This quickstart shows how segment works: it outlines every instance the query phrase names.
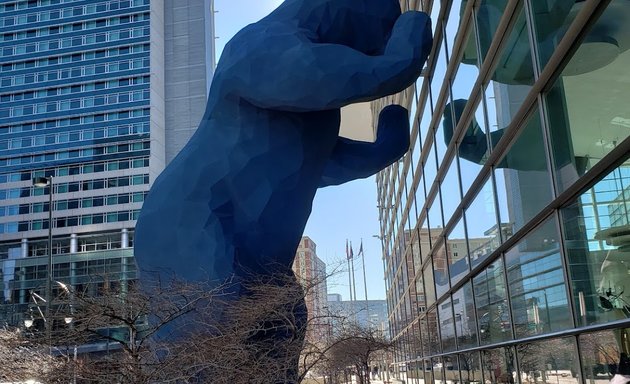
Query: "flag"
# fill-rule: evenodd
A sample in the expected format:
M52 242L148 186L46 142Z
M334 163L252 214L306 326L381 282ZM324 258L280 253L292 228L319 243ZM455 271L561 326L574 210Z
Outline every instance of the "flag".
M357 255L360 256L358 255L363 255L363 248L362 241L361 239L360 247L359 251Z
M347 259L349 260L353 258L353 254L352 243L348 243L348 240L346 240L346 251Z

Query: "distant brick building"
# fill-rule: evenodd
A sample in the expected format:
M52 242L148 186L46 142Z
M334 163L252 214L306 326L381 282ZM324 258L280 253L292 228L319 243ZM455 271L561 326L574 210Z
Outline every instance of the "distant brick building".
M308 289L306 297L306 303L308 311L309 325L307 332L307 341L314 342L318 340L324 340L330 333L330 325L326 310L327 300L326 273L326 264L316 256L316 245L309 237L303 236L297 250L293 265L293 270L298 279Z

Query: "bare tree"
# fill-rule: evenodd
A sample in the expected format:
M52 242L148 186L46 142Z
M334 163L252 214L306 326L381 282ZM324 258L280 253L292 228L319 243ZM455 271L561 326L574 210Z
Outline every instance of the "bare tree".
M324 281L298 281L293 274L255 277L239 283L230 281L220 285L177 281L130 284L113 289L107 283L95 296L94 291L78 292L65 285L60 297L55 299L57 318L49 320L54 324L52 335L56 358L48 356L47 350L43 351L44 366L54 367L56 380L61 382L92 383L122 382L135 384L164 383L249 383L253 384L300 383L312 371L331 371L331 362L346 354L343 360L364 378L369 369L369 358L373 352L387 347L388 343L373 331L349 327L333 338L329 330L316 340L305 343L304 336L310 327L330 323L331 314L307 318L305 296ZM34 377L35 371L26 369L26 376ZM33 340L42 339L36 329ZM5 343L10 351L16 348Z
M370 384L370 364L377 353L387 351L393 349L393 343L383 336L381 331L375 328L363 327L355 323L347 325L332 341L327 354L331 370L338 372L344 372L348 371L352 374L356 375L360 384Z
M59 372L63 372L64 365L63 362L51 356L47 348L34 342L22 331L18 329L0 328L0 381L5 382L24 382L28 380L41 381L52 383L58 382L49 380L56 376Z

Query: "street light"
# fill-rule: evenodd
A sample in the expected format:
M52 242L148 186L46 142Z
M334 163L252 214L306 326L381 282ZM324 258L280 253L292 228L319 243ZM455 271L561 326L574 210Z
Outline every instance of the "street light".
M52 283L53 265L52 242L52 231L53 223L52 219L53 207L53 197L54 189L52 176L46 177L36 177L32 179L33 186L41 188L49 187L48 231L48 262L47 269L46 292L46 299L45 316L47 320L50 320L50 305L52 297ZM49 345L49 351L52 351L52 335L51 330L52 326L51 321L45 321L46 329L46 335Z

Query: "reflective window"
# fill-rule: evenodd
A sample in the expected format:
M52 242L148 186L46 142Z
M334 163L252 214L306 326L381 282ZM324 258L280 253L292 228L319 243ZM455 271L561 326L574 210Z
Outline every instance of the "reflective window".
M512 121L513 117L520 108L530 90L534 80L531 52L525 21L524 11L521 10L513 28L508 37L501 53L498 64L486 89L486 96L488 115L488 121L490 125L492 146L496 144L502 136L504 131ZM489 25L480 22L479 27L482 52L485 47L483 32ZM485 5L481 5L479 15L481 15ZM487 0L488 3L497 1Z
M448 291L449 287L449 277L447 261L445 249L443 244L433 252L433 262L434 276L436 288L436 293L438 298Z
M452 295L452 301L454 313L455 327L455 331L457 335L457 339L458 349L464 349L477 346L477 327L475 313L475 307L471 282L469 282Z
M489 178L479 192L465 212L467 222L471 223L467 228L470 260L473 267L487 258L501 243L501 237L499 227L497 224L497 215L495 207L494 191L492 183L492 179ZM502 223L501 228L505 227Z
M443 358L439 357L438 357L431 359L433 376L433 380L432 383L435 384L439 384L446 383L445 373L445 369L443 361Z
M443 351L446 352L454 351L456 348L456 338L454 325L454 321L450 298L449 298L438 305L438 311L440 327L440 332Z
M564 35L566 31L583 5L581 0L568 0L561 1L551 0L539 0L531 2L534 19L534 26L540 66L542 70L546 64ZM602 59L594 60L592 55L584 57L586 60L579 64L588 66L589 61L598 61ZM588 55L585 51L577 54ZM606 40L594 40L594 43ZM597 54L602 54L599 50ZM598 36L596 33L593 37Z
M503 1L487 0L483 0L479 2L479 6L476 15L478 28L478 32L480 44L481 58L480 62L483 62L489 48L498 26L504 10L507 3Z
M500 219L502 223L506 223L512 227L511 232L513 233L517 231L551 201L552 197L551 179L548 171L539 113L536 109L530 116L527 123L519 137L499 163L495 172L497 183L497 191L499 199L507 209L507 212L501 211Z
M624 100L630 99L630 78L627 70L630 66L630 45L619 43L630 38L630 29L617 27L626 24L625 17L629 11L630 5L626 2L613 1L608 6L567 65L545 99L547 104L549 125L558 188L564 190L613 149L622 141L630 136L630 106Z
M465 195L485 163L489 153L487 133L488 132L484 110L484 103L478 102L477 106L464 135L458 146L458 154L463 193ZM454 118L458 119L464 108L466 100L459 99L453 101L448 108L453 107Z
M453 214L457 206L460 204L461 200L460 186L456 159L453 159L445 176L441 184L440 189L442 200L445 221L448 222Z
M556 382L578 383L577 379L579 372L579 364L577 358L578 355L573 338L559 338L533 343L521 344L516 347L521 375L522 382L539 383L550 383Z
M489 266L479 274L473 278L478 323L480 333L479 337L482 344L490 344L511 339L512 335L510 316L507 299L507 292L505 282L505 275L502 263L499 260Z
M480 358L478 352L471 352L469 353L462 353L458 355L458 364L460 372L462 382L467 383L483 383L482 374Z
M619 330L605 331L583 334L578 337L580 348L580 355L583 375L589 382L602 383L607 383L618 373L625 375L630 375L628 368L628 356L630 356L630 352L626 343L622 343L622 336L628 341L628 329L621 329ZM622 361L622 352L625 356ZM623 360L624 364L620 364Z
M429 227L432 239L436 239L438 237L442 234L444 228L440 195L439 190L435 197L429 209L428 216L429 223L430 227Z
M468 248L465 235L464 222L463 218L461 216L456 225L448 235L446 242L446 246L449 265L449 272L452 286L462 279L469 270L468 253Z
M630 256L630 244L628 237L630 230L630 164L623 165L612 171L568 206L561 210L565 240L565 249L569 265L573 300L578 324L587 325L627 318L630 311L630 270L628 266L628 260Z
M516 245L507 252L505 257L515 331L517 337L525 337L529 335L544 333L565 329L572 326L571 318L567 316L569 310L560 252L559 235L554 216L524 238Z
M431 185L432 185L435 179L437 172L437 166L434 149L434 143L432 143L430 147L428 156L424 165L424 179L426 187L427 193L431 189Z
M426 318L428 330L428 338L424 339L428 341L430 354L436 354L441 352L439 328L438 325L437 312L435 308L434 308L427 312Z
M426 306L428 307L432 305L436 301L435 294L435 289L433 276L432 265L429 261L424 269L423 273L425 289Z
M485 382L494 383L513 383L518 382L515 358L514 347L505 347L488 350L481 351L482 359L482 364L483 374Z

